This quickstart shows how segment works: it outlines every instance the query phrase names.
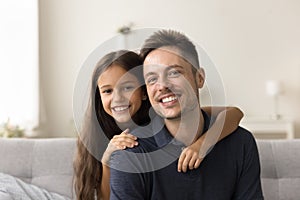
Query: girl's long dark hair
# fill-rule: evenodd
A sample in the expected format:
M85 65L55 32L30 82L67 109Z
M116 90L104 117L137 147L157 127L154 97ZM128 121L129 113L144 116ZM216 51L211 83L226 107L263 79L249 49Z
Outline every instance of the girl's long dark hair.
M142 60L137 54L131 51L123 50L113 52L106 55L98 62L92 75L91 90L90 97L82 128L77 141L77 154L74 163L74 187L77 200L91 200L95 198L95 191L98 200L101 196L100 188L102 176L101 152L104 152L108 140L105 141L103 134L110 140L113 136L121 133L122 131L118 126L113 118L104 111L98 86L97 84L99 76L110 67L113 65L119 65L127 71L131 70L141 83L142 89L146 95L146 89L144 85L142 73ZM143 100L141 107L132 118L135 123L139 125L145 124L150 121L149 114L150 102L148 100Z

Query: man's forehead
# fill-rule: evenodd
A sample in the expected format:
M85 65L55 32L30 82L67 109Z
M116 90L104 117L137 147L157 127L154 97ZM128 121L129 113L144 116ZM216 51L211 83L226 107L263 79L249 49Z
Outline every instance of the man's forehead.
M144 75L153 71L162 70L167 70L177 66L180 66L185 69L191 69L194 67L185 58L180 55L182 54L178 52L181 51L175 48L177 47L161 47L163 48L156 49L150 52L145 59L143 64L144 68Z
M159 65L166 66L171 65L178 64L185 61L184 59L181 55L179 50L174 47L161 47L161 48L151 51L146 57L144 61L144 65Z

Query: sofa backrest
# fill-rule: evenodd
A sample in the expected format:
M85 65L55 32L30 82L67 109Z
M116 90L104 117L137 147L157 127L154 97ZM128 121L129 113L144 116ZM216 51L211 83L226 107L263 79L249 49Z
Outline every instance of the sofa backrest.
M19 178L27 182L48 190L49 192L53 192L72 198L72 190L73 162L76 145L76 138L44 139L6 139L0 138L0 172L9 174Z
M257 140L258 150L259 150L261 166L261 170L262 186L264 194L266 200L300 200L300 139L295 139L293 140Z

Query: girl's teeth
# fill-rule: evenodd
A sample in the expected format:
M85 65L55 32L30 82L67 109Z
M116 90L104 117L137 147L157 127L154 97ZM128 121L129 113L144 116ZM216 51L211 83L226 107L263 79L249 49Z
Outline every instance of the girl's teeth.
M115 107L114 110L117 111L122 111L127 109L129 107Z
M162 99L162 102L165 103L170 102L178 99L176 98L178 97L173 96L175 97L169 97Z

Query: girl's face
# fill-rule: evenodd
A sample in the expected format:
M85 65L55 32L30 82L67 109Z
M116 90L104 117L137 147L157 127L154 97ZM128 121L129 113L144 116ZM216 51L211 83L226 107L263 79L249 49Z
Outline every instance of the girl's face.
M129 73L119 65L112 65L98 77L98 86L103 105L105 112L111 116L119 123L126 123L130 121L132 116L138 111L141 106L144 93L140 87L140 84L137 78L133 75Z

